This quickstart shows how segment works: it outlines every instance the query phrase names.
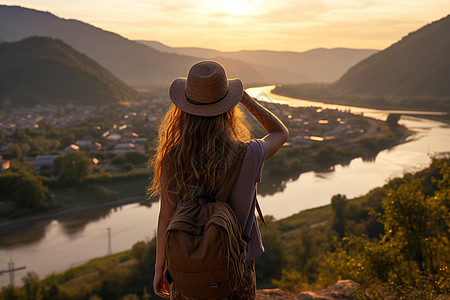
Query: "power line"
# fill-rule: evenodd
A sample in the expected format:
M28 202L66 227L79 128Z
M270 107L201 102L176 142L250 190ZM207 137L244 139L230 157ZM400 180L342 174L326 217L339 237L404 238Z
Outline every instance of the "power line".
M26 269L26 266L22 266L22 267L15 268L15 265L13 261L11 259L10 262L8 264L8 269L4 270L0 270L0 275L2 275L4 273L9 273L10 279L10 284L13 285L15 284L15 271L17 271L21 270Z

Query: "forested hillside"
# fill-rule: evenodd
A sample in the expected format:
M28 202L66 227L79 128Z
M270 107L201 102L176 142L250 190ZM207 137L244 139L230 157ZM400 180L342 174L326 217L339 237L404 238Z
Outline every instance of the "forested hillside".
M384 50L361 61L347 71L336 83L333 87L339 92L354 94L384 96L420 97L439 98L444 97L450 100L450 86L449 82L450 74L450 15L442 19L427 25L418 30L407 35L403 39Z
M109 104L133 101L137 99L137 92L122 82L96 62L85 55L80 53L59 39L43 37L31 37L18 42L0 44L0 104L4 107L11 107L30 106L38 104L51 104L55 105L72 104Z

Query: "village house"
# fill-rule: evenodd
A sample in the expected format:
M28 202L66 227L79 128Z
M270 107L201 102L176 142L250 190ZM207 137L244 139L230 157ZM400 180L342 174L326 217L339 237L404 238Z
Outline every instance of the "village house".
M53 170L54 168L54 162L57 156L59 155L39 155L34 158L33 166L35 167L36 171L40 171L42 168L46 168L49 170Z
M88 152L97 151L99 151L102 147L102 145L101 144L97 142L93 143L91 139L87 138L83 138L83 139L78 140L75 144L79 146L80 150Z
M10 162L9 160L5 160L4 161L3 156L0 155L0 172L3 172L10 168Z
M135 145L131 143L118 143L114 148L114 152L121 154L131 151L135 151Z
M66 152L79 151L80 149L80 147L78 145L72 144L64 148L65 153Z

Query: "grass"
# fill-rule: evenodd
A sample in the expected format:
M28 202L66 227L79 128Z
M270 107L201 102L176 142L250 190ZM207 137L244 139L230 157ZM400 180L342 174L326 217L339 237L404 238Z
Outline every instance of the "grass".
M280 229L282 233L288 233L292 231L296 230L305 225L308 225L312 227L319 226L323 225L326 222L332 217L332 211L331 204L319 207L305 210L280 220L275 221L274 224L276 226ZM360 206L366 203L367 201L366 197L357 197L359 198L349 199L348 204Z
M79 293L81 289L88 291L100 286L102 283L102 273L115 270L119 272L129 272L134 264L121 264L126 261L132 261L131 250L128 250L123 252L117 253L112 255L94 259L80 266L71 268L60 274L53 274L47 277L43 281L48 286L54 284L58 286L60 290L64 291L67 295L75 295Z

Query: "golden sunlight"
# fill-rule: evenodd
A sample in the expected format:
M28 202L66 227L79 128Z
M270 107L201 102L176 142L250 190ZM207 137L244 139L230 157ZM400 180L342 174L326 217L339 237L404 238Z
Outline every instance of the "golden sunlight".
M234 15L248 15L253 13L267 0L232 0L224 1L220 0L218 1L208 1L208 7L215 11L219 11Z

